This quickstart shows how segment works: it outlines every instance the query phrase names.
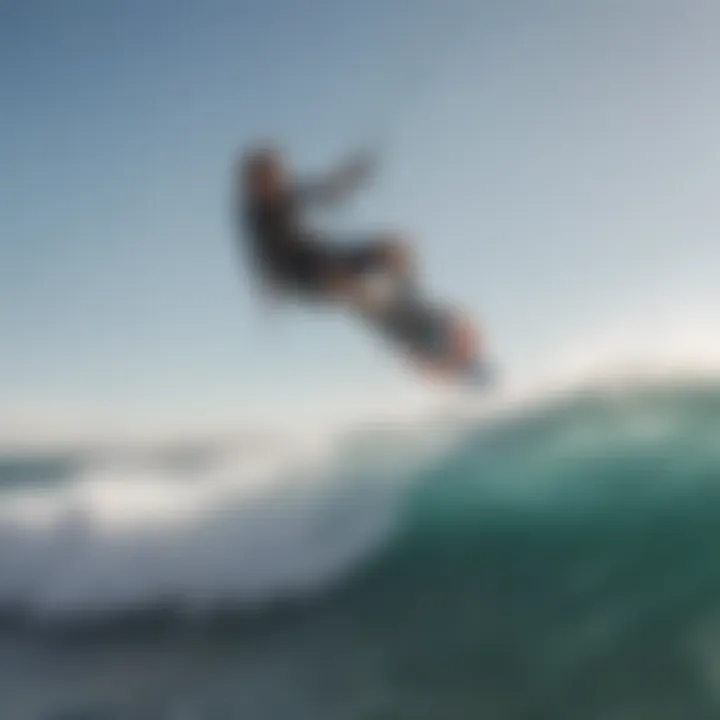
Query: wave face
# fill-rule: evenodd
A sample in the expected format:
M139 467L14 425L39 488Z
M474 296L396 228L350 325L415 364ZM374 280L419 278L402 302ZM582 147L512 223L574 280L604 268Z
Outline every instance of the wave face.
M720 383L707 380L576 392L449 423L446 418L362 431L350 436L250 455L221 447L193 462L130 456L67 460L53 483L45 461L40 482L11 482L5 473L0 510L0 604L32 623L76 621L171 610L174 618L216 617L222 637L242 637L232 662L258 664L233 693L233 709L252 699L264 717L283 716L279 697L256 679L258 673L300 673L307 681L286 689L298 717L418 717L716 718L719 701L720 574L716 558L720 542ZM358 703L363 709L338 715L338 698L307 696L321 676L307 675L320 662L324 683L345 682L341 703ZM218 642L217 625L193 645ZM149 673L155 666L146 651L138 665Z
M450 425L447 419L369 429L341 438L310 441L256 452L217 447L210 452L161 451L110 455L4 458L0 513L0 603L43 614L114 612L175 603L193 610L225 603L257 605L320 593L349 581L367 560L376 565L410 552L467 550L470 542L483 541L495 527L510 520L576 530L610 520L622 527L677 513L690 502L698 520L711 512L720 481L720 383L705 382L585 391Z

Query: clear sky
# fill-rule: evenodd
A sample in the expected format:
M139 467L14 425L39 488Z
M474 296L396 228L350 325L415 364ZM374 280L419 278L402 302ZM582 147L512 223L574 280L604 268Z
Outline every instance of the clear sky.
M0 5L0 436L21 426L120 425L217 426L385 402L422 391L375 339L342 316L286 311L264 331L235 255L229 216L229 174L234 152L258 138L278 138L302 170L314 170L355 147L379 127L392 130L383 172L344 214L326 221L349 229L399 228L415 237L430 290L478 313L488 327L496 353L511 367L531 364L564 343L631 313L650 319L674 306L720 310L720 96L718 89L720 6L709 0L503 0L290 0L181 2L177 0L7 0Z

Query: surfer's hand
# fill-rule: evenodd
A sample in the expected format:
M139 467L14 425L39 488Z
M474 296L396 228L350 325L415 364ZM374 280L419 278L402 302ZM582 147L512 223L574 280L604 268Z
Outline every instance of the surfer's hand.
M377 166L379 162L377 154L369 150L360 151L351 156L337 169L332 177L331 185L336 193L341 196L356 188L369 180L369 179L376 171Z
M372 175L376 173L380 160L377 151L368 149L358 152L350 158L346 166L345 172L357 183L366 181Z
M298 187L298 194L305 202L322 204L332 206L344 200L361 185L366 182L375 171L378 164L377 152L363 151L349 157L318 180L302 182Z

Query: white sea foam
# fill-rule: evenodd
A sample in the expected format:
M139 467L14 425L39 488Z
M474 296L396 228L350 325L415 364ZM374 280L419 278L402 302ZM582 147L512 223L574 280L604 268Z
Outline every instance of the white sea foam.
M156 463L139 464L128 459L96 460L91 469L68 481L44 488L16 487L0 495L0 605L17 605L43 616L133 610L169 602L191 611L221 603L254 604L321 593L380 546L394 527L404 478L442 444L436 432L432 443L425 434L394 424L395 441L388 437L388 430L328 443L305 443L252 456L225 450L193 473L180 476Z

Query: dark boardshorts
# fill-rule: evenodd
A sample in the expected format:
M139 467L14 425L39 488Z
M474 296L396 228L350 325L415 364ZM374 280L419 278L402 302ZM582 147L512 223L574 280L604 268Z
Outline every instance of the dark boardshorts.
M272 271L278 280L294 289L304 293L321 294L327 287L327 283L334 277L356 277L382 268L386 258L386 243L376 238L371 238L347 244L319 241L298 243L289 247L278 257L274 259Z

